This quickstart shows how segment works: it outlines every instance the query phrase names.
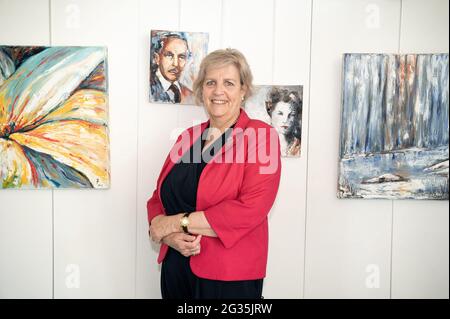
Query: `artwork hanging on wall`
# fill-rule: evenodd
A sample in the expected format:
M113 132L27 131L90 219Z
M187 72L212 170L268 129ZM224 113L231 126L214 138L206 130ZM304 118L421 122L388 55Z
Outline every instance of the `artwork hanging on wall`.
M25 46L0 46L0 188L32 189L37 188L108 188L110 184L110 171L108 125L107 50L102 47L47 47Z
M449 94L449 81L448 54L409 54L405 55L383 54L345 54L343 64L343 106L341 118L339 165L338 198L426 199L448 200L449 196Z
M295 86L256 86L253 96L246 101L245 105L245 109L251 118L258 119L263 121L271 125L277 130L280 140L281 155L284 157L299 157L301 153L301 139L302 117L303 87L297 85Z
M208 33L152 30L151 35L150 60L150 102L161 103L190 104L196 104L193 94L193 84L198 73L201 61L207 55L209 37Z

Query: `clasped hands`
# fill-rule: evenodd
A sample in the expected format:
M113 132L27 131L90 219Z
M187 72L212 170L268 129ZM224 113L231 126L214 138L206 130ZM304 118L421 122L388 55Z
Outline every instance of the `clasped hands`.
M192 235L184 233L179 226L179 222L183 214L169 216L159 215L152 219L149 231L149 235L152 240L157 243L161 243L162 242L176 250L186 257L199 254L201 249L200 242L202 235Z

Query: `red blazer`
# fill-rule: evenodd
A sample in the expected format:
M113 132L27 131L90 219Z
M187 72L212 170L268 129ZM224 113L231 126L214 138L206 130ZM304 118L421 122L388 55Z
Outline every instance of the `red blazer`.
M230 137L217 155L205 166L198 184L196 211L204 211L206 218L218 237L201 237L201 254L190 257L190 265L193 273L202 278L227 281L260 279L265 277L268 251L268 221L267 216L273 204L278 190L281 168L279 140L275 129L262 121L250 119L242 108L239 117ZM160 193L162 182L179 158L192 146L193 142L199 138L210 120L201 124L190 128L181 134L171 151L164 164L157 182L157 187L147 204L148 217L149 223L158 214L166 214L160 199ZM162 244L157 262L162 263L168 249L168 245ZM228 160L232 157L233 161Z

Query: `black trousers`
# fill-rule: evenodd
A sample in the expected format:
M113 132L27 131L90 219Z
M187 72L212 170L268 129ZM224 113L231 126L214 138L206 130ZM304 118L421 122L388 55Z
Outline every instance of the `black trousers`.
M170 247L162 264L161 279L161 290L163 299L262 299L263 279L255 280L233 281L226 281L212 280L200 278L192 273L189 263L189 257L185 257L175 250Z

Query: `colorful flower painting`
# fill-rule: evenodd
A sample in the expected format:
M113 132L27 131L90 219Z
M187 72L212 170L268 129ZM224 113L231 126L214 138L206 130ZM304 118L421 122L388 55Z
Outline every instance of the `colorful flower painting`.
M37 188L108 188L110 183L108 120L107 71L107 49L102 47L46 47L0 46L0 188L32 189Z
M303 94L303 87L298 85L270 86L256 86L254 93L245 104L245 109L251 118L262 120L276 129L279 135L281 155L284 157L299 157L301 153L301 138L302 116Z
M341 120L338 193L339 198L427 199L449 200L449 77L448 54L344 54L344 63L343 106Z

